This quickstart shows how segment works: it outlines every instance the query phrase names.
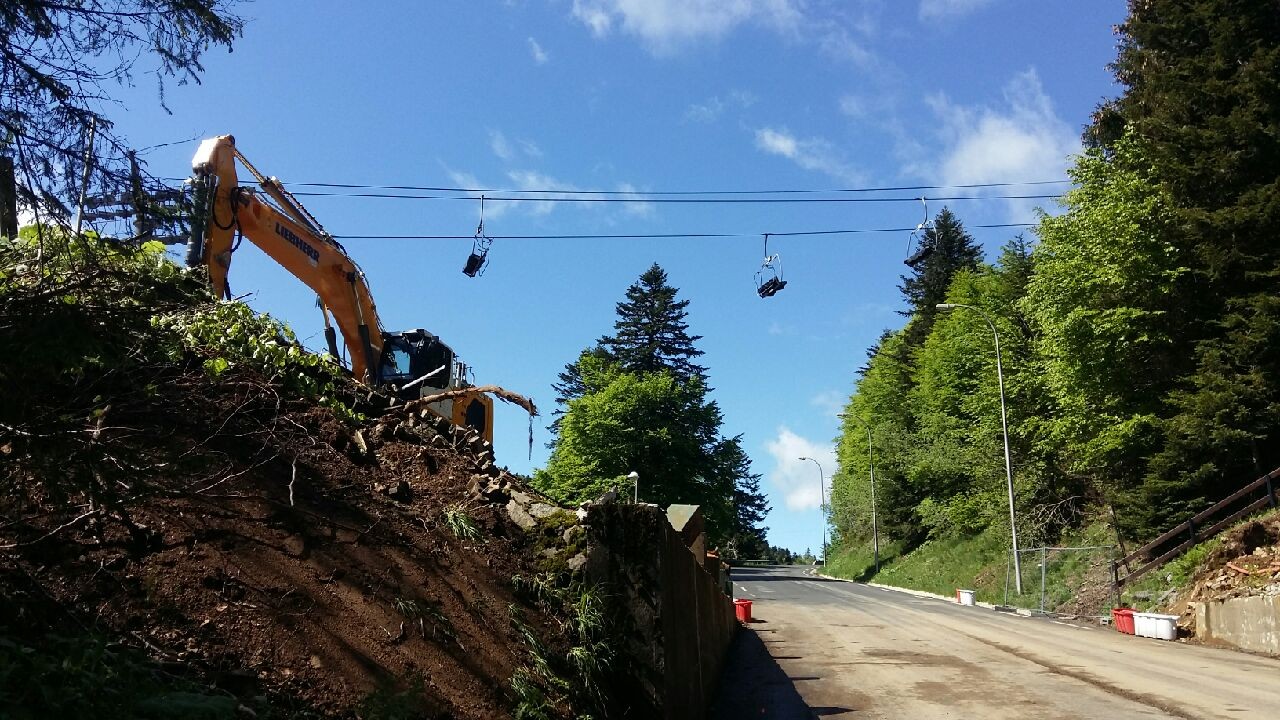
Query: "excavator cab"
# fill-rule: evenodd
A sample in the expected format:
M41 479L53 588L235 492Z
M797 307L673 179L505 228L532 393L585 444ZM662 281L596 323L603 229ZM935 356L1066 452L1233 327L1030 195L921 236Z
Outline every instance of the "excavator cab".
M402 332L384 332L383 337L383 349L379 369L378 383L394 385L399 389L397 393L407 399L413 399L459 386L454 380L455 360L453 351L435 335L421 329Z
M433 334L421 329L399 332L383 332L383 350L379 365L379 384L393 391L396 396L405 401L413 400L451 390L464 389L471 386L466 379L466 366L456 359L453 350ZM433 411L458 425L472 428L487 440L492 437L488 427L492 413L492 400L481 393L453 399L441 400L429 406Z

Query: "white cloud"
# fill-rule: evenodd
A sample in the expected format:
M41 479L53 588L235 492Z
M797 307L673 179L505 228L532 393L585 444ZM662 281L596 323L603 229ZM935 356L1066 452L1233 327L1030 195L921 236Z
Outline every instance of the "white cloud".
M569 198L571 193L582 189L572 184L538 172L529 170L514 170L506 173L518 190L527 191L537 190L544 191L561 191L559 192L539 192L536 197L548 201L523 202L522 205L531 206L535 215L547 215L559 204L553 200ZM596 207L598 203L569 203L573 205Z
M965 107L953 104L944 96L936 96L928 100L939 121L944 144L940 160L930 171L939 184L951 185L1050 180L1064 177L1070 156L1080 151L1080 141L1075 129L1056 115L1051 99L1046 95L1035 70L1029 70L1013 78L1004 89L1005 108ZM1009 201L1011 219L1022 221L1029 217L1030 201Z
M835 58L848 60L863 68L871 68L877 65L877 57L861 43L850 35L844 28L837 26L829 26L826 31L820 34L818 45L825 52Z
M541 158L543 154L539 146L531 141L522 139L517 141L522 151L528 156L534 158Z
M708 123L712 122L719 118L725 108L725 104L718 96L714 96L703 103L696 103L689 106L685 113L684 118L689 121Z
M621 203L624 213L631 216L649 218L655 216L655 204L648 202L629 202L625 203ZM620 183L617 187L618 191L626 193L638 193L637 189L631 183Z
M511 160L514 156L514 152L502 131L490 131L490 146L494 154L501 159L506 160Z
M793 0L573 0L572 16L586 25L596 37L608 36L616 27L621 32L639 37L654 53L665 54L696 41L720 38L742 24L755 23L786 32L794 32L803 16Z
M836 390L828 389L819 393L810 399L810 405L817 407L823 410L824 414L835 419L844 408L848 401L847 395Z
M790 159L796 159L798 154L798 141L789 132L775 130L771 128L762 128L757 130L756 141L758 148L772 154L781 155Z
M494 130L490 132L490 147L494 154L501 159L508 161L514 160L521 154L533 158L541 158L543 154L540 148L532 141L521 139L509 140L502 131Z
M864 175L838 157L838 152L832 144L821 138L798 139L785 129L759 128L756 132L756 147L764 152L788 158L804 169L821 172L851 184L858 184L864 181Z
M921 0L919 11L919 16L922 21L957 17L974 11L990 4L993 0Z
M446 167L446 171L455 186L469 190L468 194L478 200L483 193L478 191L486 187L471 173L453 170ZM484 207L484 218L496 218L504 214L510 207L512 203L492 202L485 202ZM477 203L477 218L479 218L479 203Z
M550 59L548 54L531 35L527 40L531 54L535 62L540 65L547 63Z
M823 443L816 443L796 434L783 425L778 430L777 436L767 444L767 449L773 460L773 466L767 474L768 481L781 495L788 510L802 510L819 507L824 493L829 498L831 477L837 468L833 445ZM826 485L825 490L820 490L818 468L810 461L797 459L801 457L812 457L821 464Z

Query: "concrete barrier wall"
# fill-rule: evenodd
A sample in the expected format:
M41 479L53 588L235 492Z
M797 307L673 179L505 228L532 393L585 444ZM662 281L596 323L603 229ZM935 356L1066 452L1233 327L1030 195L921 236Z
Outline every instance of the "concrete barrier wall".
M1227 643L1246 650L1280 655L1280 596L1265 597L1256 596L1220 601L1197 603L1195 609L1197 638Z
M722 592L718 582L699 563L667 521L665 512L656 506L611 502L588 505L586 575L591 582L603 584L613 596L612 606L620 616L613 619L627 629L622 642L625 664L616 680L630 685L629 691L620 694L631 707L619 708L619 716L693 720L703 718L714 692L730 641L737 627L731 600Z

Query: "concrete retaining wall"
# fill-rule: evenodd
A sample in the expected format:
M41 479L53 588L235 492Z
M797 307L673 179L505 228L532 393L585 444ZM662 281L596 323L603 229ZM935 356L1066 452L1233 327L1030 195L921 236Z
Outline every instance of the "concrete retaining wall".
M618 716L689 720L702 719L711 700L730 641L737 627L731 600L723 594L717 579L705 570L670 525L664 512L658 506L610 502L589 505L587 517L587 561L584 571L591 582L603 584L613 596L612 606L620 616L613 619L624 627L624 664L616 680L631 686L622 695L631 706L619 709Z
M1195 603L1196 637L1227 643L1246 650L1280 655L1280 596L1265 597L1256 596L1220 601Z

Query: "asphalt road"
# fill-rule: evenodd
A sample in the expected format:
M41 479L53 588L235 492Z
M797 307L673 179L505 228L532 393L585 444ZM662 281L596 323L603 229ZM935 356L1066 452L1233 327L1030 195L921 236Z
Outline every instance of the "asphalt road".
M1121 635L1108 627L1084 628L1040 618L1031 618L813 576L810 568L798 567L736 568L732 571L735 596L753 600L753 624L735 640L711 717L715 720L747 718L1049 718L1280 718L1280 661L1232 651Z

